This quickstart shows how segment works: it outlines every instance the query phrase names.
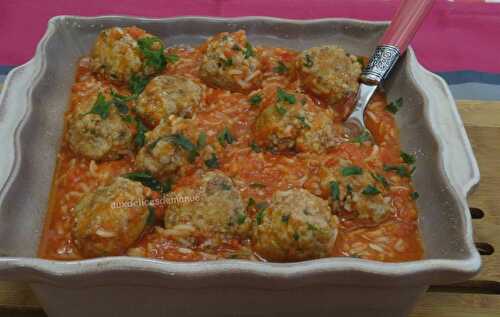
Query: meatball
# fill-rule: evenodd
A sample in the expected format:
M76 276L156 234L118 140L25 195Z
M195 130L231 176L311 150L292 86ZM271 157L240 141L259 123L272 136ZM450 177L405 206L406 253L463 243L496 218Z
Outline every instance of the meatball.
M391 204L391 199L388 192L388 184L381 172L378 172L367 166L362 168L353 164L351 160L345 158L339 157L335 167L329 166L323 166L320 171L321 187L323 192L328 195L330 204L333 212L345 218L352 219L357 219L367 224L377 224L383 221L393 212L393 208Z
M76 246L84 257L93 257L117 255L123 254L133 243L137 241L146 228L150 214L147 206L142 204L145 198L145 189L140 183L119 177L109 186L101 187L94 191L86 194L75 207L73 212L74 220L72 232Z
M130 124L125 121L118 112L115 107L109 107L109 111L104 113L99 114L90 112L91 109L75 113L68 119L67 139L70 149L75 153L89 159L98 160L115 160L130 152L133 146L133 136ZM99 93L95 103L106 104L105 97Z
M157 126L162 118L166 118L170 115L174 115L184 117L191 117L196 108L199 106L202 100L203 88L197 83L190 79L180 76L174 76L162 75L156 77L149 82L142 93L139 95L136 110L143 120L151 126Z
M97 39L91 52L91 68L94 72L104 74L109 80L127 81L135 75L143 76L150 75L160 72L165 65L165 60L161 58L164 48L164 44L157 38L137 27L112 27L101 31ZM146 56L143 51L148 51Z
M151 131L147 132L145 136L146 142L145 146L138 152L136 159L136 165L139 169L148 171L159 179L167 179L177 174L180 168L193 162L197 154L197 150L195 146L198 137L196 129L190 119L173 117L170 119L162 120L158 126Z
M188 226L192 227L195 231L202 235L214 239L224 237L228 238L249 236L251 222L250 218L246 216L245 206L243 202L239 191L234 185L232 180L227 176L220 172L208 172L197 178L192 184L178 188L177 187L170 197L174 203L169 204L165 214L165 228L168 229L184 228Z
M261 105L263 109L257 118L254 127L254 132L255 140L258 145L274 151L295 150L302 152L321 152L343 141L343 129L341 125L334 124L333 119L333 113L331 109L324 109L314 105L311 99L305 95L288 91L281 88L269 88L262 92L263 98Z
M259 85L261 78L260 63L256 56L254 49L247 40L244 30L233 33L221 33L209 39L206 46L200 67L200 77L209 85L228 90L242 92L247 92L254 89Z
M329 255L335 243L337 232L338 218L332 215L328 202L303 189L293 189L285 191L276 192L273 196L269 207L257 213L253 231L254 250L266 259L273 261L297 261L325 257Z
M308 49L301 53L298 60L298 68L304 89L322 99L330 105L342 104L352 102L355 98L359 86L358 79L361 73L362 65L358 62L356 57L345 52L342 48L335 46L322 46Z

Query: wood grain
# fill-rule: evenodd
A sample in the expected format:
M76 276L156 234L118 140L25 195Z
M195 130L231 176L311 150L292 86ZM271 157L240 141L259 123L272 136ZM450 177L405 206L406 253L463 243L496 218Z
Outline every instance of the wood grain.
M475 241L490 244L495 250L494 254L482 256L483 262L483 268L479 275L470 281L449 286L436 286L431 288L432 292L427 292L419 302L411 317L440 317L444 316L463 317L487 317L500 316L500 292L494 290L500 290L500 102L490 102L462 100L458 102L458 107L478 161L481 173L481 181L479 186L469 198L470 206L481 209L484 213L483 219L473 219L475 235ZM26 311L31 316L45 316L32 292L27 285L22 283L0 282L0 312L10 312L16 316L21 311Z

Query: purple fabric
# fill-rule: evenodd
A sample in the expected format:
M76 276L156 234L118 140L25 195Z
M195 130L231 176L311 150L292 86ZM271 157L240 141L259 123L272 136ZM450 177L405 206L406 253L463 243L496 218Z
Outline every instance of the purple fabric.
M79 1L59 0L42 1L32 0L1 0L0 5L0 65L17 65L25 62L32 57L37 43L45 31L48 18L57 15L77 15L90 16L116 14L156 17L167 17L189 15L222 16L227 17L256 15L300 19L307 19L331 17L346 17L371 20L389 20L396 8L398 1L394 0L253 0L205 0L183 1L176 0L164 1L158 0L148 1L122 0L118 1L92 0ZM434 71L472 70L486 72L500 72L500 62L498 56L500 49L500 4L486 3L476 0L468 0L438 1L412 43L419 59L426 67Z

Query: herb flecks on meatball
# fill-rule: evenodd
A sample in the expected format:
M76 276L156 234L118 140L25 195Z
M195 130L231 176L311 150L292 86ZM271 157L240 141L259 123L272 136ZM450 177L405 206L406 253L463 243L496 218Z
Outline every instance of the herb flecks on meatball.
M247 92L259 87L262 74L260 68L260 63L253 46L247 39L244 31L239 31L234 33L221 33L209 39L207 42L199 72L201 78L208 84L215 87L238 92Z
M74 209L74 222L72 233L77 247L84 257L92 257L121 255L140 238L148 223L148 217L152 217L146 205L138 205L146 199L145 189L140 183L119 177L111 185L99 188L93 192L86 193Z
M164 43L158 38L137 27L113 27L102 31L97 39L91 52L91 67L94 72L103 74L107 79L125 82L129 81L134 76L147 76L159 73L163 70L166 64L166 59L164 55Z
M136 111L146 123L151 126L157 126L163 118L167 118L171 115L175 115L181 117L190 118L202 102L203 92L203 86L188 78L180 76L161 75L154 78L148 83L143 92L139 95L136 107Z
M299 76L301 78L304 89L323 100L332 106L339 104L352 102L355 98L359 85L358 80L362 70L362 66L354 55L348 54L344 49L331 45L329 46L313 47L303 51L300 55L298 61Z
M253 230L253 238L254 250L266 259L273 261L298 261L325 257L329 255L335 243L337 232L338 218L332 215L327 201L320 198L303 189L291 189L293 190L275 192L268 207L256 214Z

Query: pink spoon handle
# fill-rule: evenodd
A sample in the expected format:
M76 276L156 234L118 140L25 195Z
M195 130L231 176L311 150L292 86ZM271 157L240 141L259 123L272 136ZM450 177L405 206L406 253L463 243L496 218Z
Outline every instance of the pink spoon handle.
M434 4L434 0L402 0L388 28L381 39L380 45L390 45L398 47L401 55L406 50L409 44L412 39L430 10Z

